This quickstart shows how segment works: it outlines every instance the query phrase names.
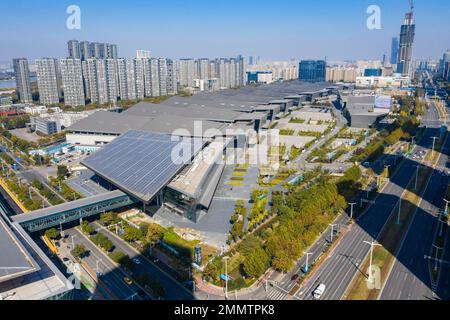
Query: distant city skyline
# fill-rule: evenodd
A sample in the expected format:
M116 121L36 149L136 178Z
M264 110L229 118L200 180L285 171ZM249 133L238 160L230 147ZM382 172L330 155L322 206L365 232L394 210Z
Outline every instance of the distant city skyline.
M66 25L66 8L73 3L66 1L55 3L44 3L28 0L11 1L7 0L1 4L10 12L3 17L3 25L9 26L0 30L2 42L0 61L11 62L13 58L24 57L33 61L42 57L67 58L67 40L73 40L114 43L118 45L120 57L134 57L138 49L150 50L153 57L189 58L238 56L238 54L260 56L262 60L316 59L343 60L381 59L383 54L389 54L392 37L399 37L399 27L403 23L404 15L409 9L407 1L392 1L382 0L375 3L364 0L348 0L344 4L334 1L311 2L287 0L270 3L250 0L246 1L209 2L201 0L190 3L178 0L169 2L155 1L123 5L101 1L92 2L80 0L76 3L81 9L81 30L67 30ZM429 1L417 0L415 6L416 37L412 59L440 58L449 45L450 36L447 31L450 27L447 15L450 5L446 0ZM380 6L382 30L369 30L366 26L367 15L366 10L371 3Z

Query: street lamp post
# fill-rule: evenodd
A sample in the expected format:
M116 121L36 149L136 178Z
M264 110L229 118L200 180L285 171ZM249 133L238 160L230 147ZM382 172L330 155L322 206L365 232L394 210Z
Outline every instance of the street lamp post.
M438 254L439 250L443 249L433 244L433 246L435 249L435 261L434 270L436 273L438 266Z
M415 165L416 169L415 184L415 190L417 190L418 179L418 175L420 167L420 165L416 165L416 167Z
M351 205L351 210L350 219L353 219L353 209L355 204L356 206L356 203L349 203L350 207Z
M225 261L225 297L227 301L228 299L228 275L227 262L229 258L230 257L226 256L223 258Z
M434 136L430 138L433 139L432 152L433 156L434 155L435 147L435 142L437 138L438 140L438 137Z
M400 195L399 200L398 210L397 221L397 225L400 225L400 219L401 211L402 199Z
M369 244L371 246L370 251L370 257L369 272L369 276L368 280L370 284L372 281L372 268L373 254L373 250L374 246L381 246L381 245L374 242L375 241L368 242L370 241L364 241L364 243Z
M442 213L440 213L439 216L439 222L440 226L439 237L442 237L443 233L444 220L443 222L442 217Z
M333 236L334 230L334 226L336 226L336 224L330 224L331 228L331 231L330 242L333 242Z
M305 253L306 255L306 260L305 271L308 272L309 268L309 255L312 255L312 253Z
M445 203L445 208L444 213L446 217L448 214L448 205L450 202L449 200L445 199L443 199Z

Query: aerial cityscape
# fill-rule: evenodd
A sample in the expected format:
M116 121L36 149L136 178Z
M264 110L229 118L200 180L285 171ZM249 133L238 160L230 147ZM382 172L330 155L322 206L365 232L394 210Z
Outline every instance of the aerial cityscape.
M210 316L219 310L189 308L189 301L260 301L253 309L237 309L242 314L271 315L278 300L300 305L303 300L450 300L450 141L448 136L450 99L450 4L445 1L346 1L339 5L331 1L251 1L222 3L204 1L142 4L141 8L128 3L110 2L107 9L98 2L57 3L7 0L1 6L11 13L22 11L26 27L11 14L2 21L0 63L0 300L111 300L184 301L172 314ZM150 12L154 19L144 20L144 12Z

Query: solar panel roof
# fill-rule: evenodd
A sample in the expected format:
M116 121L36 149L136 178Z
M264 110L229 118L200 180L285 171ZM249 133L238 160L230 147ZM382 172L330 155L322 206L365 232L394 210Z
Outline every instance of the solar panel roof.
M203 147L202 139L186 137L182 138L169 135L132 130L125 133L85 160L81 163L103 178L109 181L120 189L147 203L151 201L158 192L170 182L183 167L189 163L192 159Z

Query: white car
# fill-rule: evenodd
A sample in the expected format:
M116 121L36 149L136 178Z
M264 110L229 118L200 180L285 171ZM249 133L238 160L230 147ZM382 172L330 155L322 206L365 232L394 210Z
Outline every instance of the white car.
M326 288L325 284L321 283L323 284L321 284L314 290L313 295L314 299L319 300L323 294Z
M134 258L132 259L135 264L138 265L142 262L137 258Z

